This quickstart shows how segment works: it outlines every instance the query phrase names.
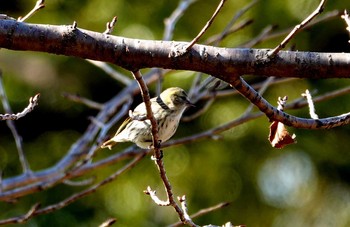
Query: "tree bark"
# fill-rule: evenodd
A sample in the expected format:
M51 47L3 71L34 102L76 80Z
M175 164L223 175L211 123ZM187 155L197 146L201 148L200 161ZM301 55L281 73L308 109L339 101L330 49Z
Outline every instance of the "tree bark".
M184 42L133 39L95 32L82 29L69 25L62 26L31 24L24 23L13 20L0 20L0 47L12 50L21 50L36 51L96 60L112 63L132 71L144 68L158 67L159 68L194 71L206 73L230 83L239 76L247 74L262 76L311 78L350 78L350 53L325 53L294 51L281 51L273 58L267 58L268 49L228 48L224 48L195 44L188 53L184 49L188 43Z

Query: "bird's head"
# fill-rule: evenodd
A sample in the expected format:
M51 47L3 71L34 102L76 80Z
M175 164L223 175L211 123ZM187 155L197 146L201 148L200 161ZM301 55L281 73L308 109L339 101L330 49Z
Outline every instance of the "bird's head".
M190 101L186 93L182 88L176 87L172 87L163 91L160 95L160 97L167 106L169 106L169 108L178 108L190 106L194 106Z

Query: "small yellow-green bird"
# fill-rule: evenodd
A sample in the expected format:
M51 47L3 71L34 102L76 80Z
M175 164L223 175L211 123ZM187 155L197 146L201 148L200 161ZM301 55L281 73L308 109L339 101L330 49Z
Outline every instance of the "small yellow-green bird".
M183 89L176 87L172 87L165 90L157 97L151 98L151 106L154 117L156 119L158 126L158 131L159 139L164 142L170 139L176 131L182 115L186 108L193 105L188 98L187 94ZM141 103L133 110L133 118L128 117L119 128L113 138L103 143L101 148L107 148L112 149L113 146L120 142L134 142L138 147L146 149L151 147L152 141L151 125L150 120L139 120L146 117L147 113L145 103Z

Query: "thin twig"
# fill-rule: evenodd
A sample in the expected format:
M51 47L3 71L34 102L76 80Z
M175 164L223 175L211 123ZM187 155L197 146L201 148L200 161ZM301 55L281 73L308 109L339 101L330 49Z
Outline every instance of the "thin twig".
M244 27L252 23L252 20L245 21L239 25L235 28L232 28L232 27L242 15L243 15L256 4L259 0L253 0L247 5L238 11L229 22L225 27L223 31L216 37L215 38L215 42L212 37L208 39L206 43L214 43L214 45L216 45L221 41L228 35L243 28Z
M253 20L251 19L248 19L244 20L233 27L231 28L227 31L223 33L217 34L210 37L204 42L204 44L209 45L218 45L219 42L223 41L223 39L232 34L243 29L244 28L252 24L253 22Z
M343 95L350 94L350 86L334 91L328 92L324 94L320 95L316 97L313 97L313 102L316 103L322 102L330 99L338 97ZM304 98L301 98L287 104L286 107L286 108L291 109L295 109L304 107L308 105L307 100L306 102Z
M90 177L90 178L79 181L66 180L62 182L64 182L64 184L71 186L83 186L92 184L93 182L96 178L97 177Z
M162 201L161 204L165 204L173 207L178 214L182 222L191 226L197 226L190 220L186 219L185 215L183 211L175 201L170 182L167 176L162 157L163 155L160 149L159 137L158 132L158 125L156 120L153 115L148 88L142 77L140 70L132 72L135 79L139 85L147 113L147 118L150 120L152 128L152 136L154 155L154 159L156 163L162 180L166 191L167 197L167 201ZM153 194L155 195L155 191Z
M183 210L185 219L188 220L192 221L192 220L188 213L188 209L187 205L186 196L184 195L182 196L178 196L178 200L181 204L182 210Z
M344 10L344 14L340 17L343 19L344 19L344 20L347 25L347 27L346 29L349 33L350 31L350 19L349 15L346 10ZM350 39L348 42L350 43Z
M321 15L313 20L309 23L305 25L304 29L310 28L311 27L317 24L334 19L339 17L340 13L341 14L339 10L334 10ZM273 32L269 34L268 34L259 41L261 42L277 38L289 34L290 32L294 27L290 27L285 29ZM244 44L240 45L238 46L244 46Z
M169 201L169 200L164 201L160 199L159 198L156 194L156 191L151 189L151 188L149 185L146 190L145 189L144 193L150 196L154 203L155 203L159 206L169 206L171 205Z
M118 220L115 218L110 218L105 221L100 225L98 226L101 227L107 227L112 225L116 223L115 222Z
M188 8L190 6L195 2L198 0L183 0L181 1L180 1L177 7L169 17L164 20L165 27L163 36L163 40L169 41L172 39L175 26L178 20L182 17L184 13Z
M250 48L256 45L262 41L267 35L271 33L271 31L276 27L272 25L270 25L268 26L262 30L260 34L258 35L253 39L248 42L241 45L238 46L240 47Z
M17 120L25 116L30 112L34 110L34 107L38 105L38 101L40 96L40 94L36 94L34 97L30 97L28 106L21 112L15 113L17 114L8 113L4 114L0 114L0 121L5 120Z
M313 100L311 95L308 89L306 89L305 93L302 94L303 97L305 97L308 103L309 107L309 113L311 118L314 119L319 119L318 114L317 116L316 111L315 109Z
M117 16L114 16L112 20L112 21L106 23L106 30L102 33L106 34L110 34L112 33L117 21Z
M277 109L281 111L283 111L286 105L286 103L288 99L288 97L286 96L282 97L283 98L279 97L278 98L277 105L278 103Z
M63 93L63 97L75 102L84 104L89 107L93 109L101 110L103 108L103 104L96 102L86 98L82 97L81 96L77 94Z
M5 220L0 220L0 225L8 224L13 223L23 223L27 221L28 220L33 217L33 216L38 210L40 206L40 205L38 202L31 207L26 214L17 217L13 217Z
M221 209L230 205L230 202L224 202L220 203L211 207L210 207L203 209L200 210L194 214L191 215L191 218L194 219L198 217L202 216L217 210ZM178 222L168 226L171 227L176 227L181 226L184 224L180 222Z
M212 104L216 95L218 89L208 85L212 83L215 84L215 87L220 87L220 84L223 84L224 82L210 76L201 84L202 73L197 73L196 77L193 81L189 94L191 98L195 102L199 100L205 94L209 94L209 98L203 107L194 114L182 118L182 121L188 121L192 120L196 118L206 111ZM233 28L232 27L239 18L259 1L257 0L253 0L246 6L236 13L233 17L225 27L223 31L218 35L208 38L205 43L209 43L214 45L218 45L223 39L223 38L232 33L241 29L246 26L252 22L251 20L245 21ZM206 91L208 87L211 87L210 91ZM202 92L202 90L206 90ZM219 88L222 89L224 88Z
M124 75L118 72L110 66L107 63L93 60L86 59L87 61L103 70L106 73L114 79L124 84L125 85L130 85L132 82L132 80Z
M181 1L180 1L177 7L172 13L169 17L164 20L165 27L163 35L163 40L168 41L172 40L172 38L174 34L174 30L176 25L179 20L184 14L184 13L193 3L197 1L198 0L183 0ZM167 70L158 68L157 70L158 78L158 82L156 88L156 94L159 95L161 91L164 73L170 70Z
M37 0L36 4L35 5L31 11L26 15L23 17L19 17L18 20L19 22L23 22L35 14L36 12L45 7L44 0Z
M279 51L285 47L288 42L292 39L294 35L298 32L309 23L309 22L323 11L326 0L321 0L320 4L318 6L306 19L296 26L294 28L280 44L274 49L268 52L267 56L270 58L275 56Z
M207 23L206 24L195 38L188 44L186 48L186 52L188 52L198 41L201 37L208 29L222 8L226 0L221 0L214 13Z
M23 173L26 174L30 174L31 172L29 164L25 156L23 149L22 143L22 139L17 130L14 121L12 121L24 116L33 109L37 102L39 95L37 95L32 99L31 97L29 106L22 111L21 113L15 114L5 114L3 119L6 119L6 117L6 116L11 117L12 115L12 118L7 118L8 119L11 119L6 121L7 125L11 131L12 134L15 140L20 162L22 166ZM1 100L4 110L8 113L12 113L12 111L8 100L3 86L3 78L1 72L0 73L0 96Z

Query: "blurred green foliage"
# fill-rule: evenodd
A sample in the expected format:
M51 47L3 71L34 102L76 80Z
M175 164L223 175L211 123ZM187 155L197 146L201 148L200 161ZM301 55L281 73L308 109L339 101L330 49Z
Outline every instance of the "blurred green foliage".
M165 149L164 161L176 196L186 194L190 213L226 201L232 202L229 206L194 220L198 224L223 224L230 220L234 225L261 226L350 226L350 183L349 126L324 131L290 130L297 134L298 143L281 150L272 149L267 140L269 122L264 117L224 132L221 140L206 140ZM88 117L96 115L96 111L62 98L64 92L75 93L100 102L105 102L115 95L123 86L96 67L81 59L30 52L17 52L0 49L0 67L3 71L5 88L13 110L17 112L27 105L28 98L36 93L41 92L40 104L33 112L15 123L23 139L24 149L33 170L46 168L59 160L74 142L84 131L89 123ZM177 215L172 208L158 207L142 192L148 185L157 190L159 197L164 198L163 188L154 163L148 157L134 168L110 184L100 189L95 193L53 213L36 217L23 226L97 226L109 217L117 217L119 226L163 226L178 221ZM77 20L78 27L96 31L104 31L106 22L117 14L118 22L113 34L142 39L162 39L165 19L170 15L179 2L172 0L121 0L117 1L105 0L76 1L60 0L46 1L46 7L29 19L29 23L54 24L71 24ZM235 47L254 38L268 25L277 25L279 29L292 28L316 8L320 1L286 0L262 0L245 14L241 19L253 19L254 23L224 40L220 46ZM298 34L291 42L298 50L325 52L332 51L342 52L349 51L348 37L343 19L338 18L317 25ZM205 114L191 122L182 123L175 137L179 138L209 129L232 120L241 115L249 104L244 98L237 96L218 99ZM200 0L192 5L176 25L173 39L189 41L199 32L215 9L219 1ZM0 219L25 213L33 203L40 202L44 206L60 201L82 188L62 185L46 191L22 198L17 204L0 203ZM322 93L349 85L349 80L299 80L271 87L264 96L272 103L280 96L288 95L291 100L300 96L306 88ZM5 122L0 122L0 168L5 178L21 173L14 141ZM219 15L201 41L221 31L236 12L250 2L246 0L228 1ZM348 112L350 108L348 95L315 105L320 118ZM24 16L36 1L13 0L1 2L0 12L13 17ZM188 89L194 76L193 72L177 71L164 78L164 87L179 86ZM342 10L350 6L348 1L335 0L327 3L325 12L337 9ZM116 170L121 164L91 173L99 180ZM256 47L272 48L281 41L282 37L264 42ZM299 116L308 117L307 109L290 112Z

